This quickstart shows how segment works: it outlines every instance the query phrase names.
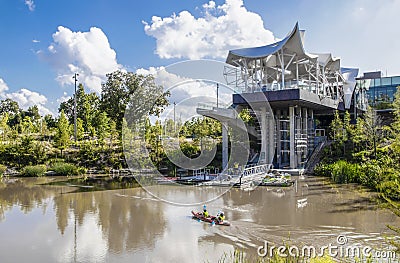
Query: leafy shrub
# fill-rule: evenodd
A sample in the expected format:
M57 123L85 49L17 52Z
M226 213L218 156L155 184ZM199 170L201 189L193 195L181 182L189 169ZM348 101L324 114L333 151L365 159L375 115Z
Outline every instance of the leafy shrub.
M340 160L331 165L333 166L332 173L332 179L337 183L350 183L359 182L360 175L362 172L359 165L357 164L350 163L344 160Z
M27 166L23 168L20 175L23 176L32 177L43 176L45 173L47 169L45 165L37 165L33 166Z
M314 170L316 174L320 176L331 177L332 180L337 183L349 183L360 182L360 178L362 177L363 171L360 165L356 164L350 163L344 160L340 160L330 164L319 164Z
M400 185L398 181L396 180L394 181L385 181L381 183L377 186L378 190L385 196L390 199L396 201L400 201Z
M76 166L72 164L66 163L54 163L51 168L57 175L64 176L80 175L83 171Z
M314 174L318 176L329 177L331 177L331 172L332 166L328 164L322 162L317 165L316 166L314 169Z
M7 168L5 165L1 165L0 163L0 177L3 176Z

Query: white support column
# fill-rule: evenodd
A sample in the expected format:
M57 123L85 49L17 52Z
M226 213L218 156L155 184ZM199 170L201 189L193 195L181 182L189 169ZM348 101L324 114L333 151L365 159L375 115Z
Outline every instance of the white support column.
M323 65L322 70L322 86L324 99L327 95L326 90L327 88L325 84L326 84L325 81L325 68Z
M281 110L276 110L276 115L275 113L276 118L275 123L276 121L276 129L277 137L276 135L277 145L277 156L276 161L277 159L278 168L282 167L281 166L281 152L282 148L281 139L281 125L280 121L281 117Z
M303 120L303 128L302 126L303 132L301 133L306 134L308 133L308 112L307 108L303 108L302 110L303 110L302 116Z
M303 108L303 112L302 116L303 122L302 120L303 124L302 130L303 129L302 133L304 134L304 138L306 141L307 148L303 149L303 152L304 150L306 157L308 154L308 110L307 108Z
M296 54L296 74L297 88L299 88L299 71L298 62L298 58Z
M320 68L318 62L316 62L316 87L317 95L321 94L320 93L319 88L319 85L320 87L319 82Z
M290 139L290 168L295 169L296 167L295 145L295 110L293 106L290 106L289 109L289 121Z
M311 76L311 66L310 64L310 68L308 71L305 64L304 67L306 68L306 72L307 70L309 74L308 75L309 89L310 93L312 91Z
M260 163L266 163L267 151L267 124L266 113L266 109L267 108L263 107L261 109L261 146L260 159Z
M273 113L271 108L271 111L268 111L267 114L268 129L267 132L268 139L267 148L267 156L266 163L271 163L272 165L273 161L275 152L275 141L274 137L275 133L275 123Z
M302 109L299 105L296 109L297 109L297 118L294 119L297 119L296 124L296 134L297 140L301 139L302 131ZM295 148L296 150L296 167L294 168L297 168L301 162L301 153L300 148ZM297 146L296 143L295 146Z
M229 157L228 156L229 151L228 146L228 127L226 122L222 122L222 170L228 169L227 168L228 160Z
M282 85L281 89L285 89L285 73L284 75L285 71L284 58L284 54L282 49L281 51L281 62L282 78Z

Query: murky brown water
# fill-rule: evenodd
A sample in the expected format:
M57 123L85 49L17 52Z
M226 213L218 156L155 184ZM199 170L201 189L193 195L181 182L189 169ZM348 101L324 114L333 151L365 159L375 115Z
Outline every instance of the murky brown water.
M366 244L378 247L386 243L385 236L394 234L385 225L390 224L400 226L400 219L389 211L380 209L371 201L371 195L355 186L339 186L331 185L321 178L310 178L299 180L297 185L290 188L275 188L259 187L252 191L232 189L216 200L208 204L209 211L215 214L219 210L223 209L232 225L230 227L216 226L194 220L190 217L190 211L202 207L182 206L175 206L156 199L141 188L95 192L69 193L73 188L61 186L45 186L37 184L47 182L53 178L40 178L36 179L3 179L0 183L0 262L207 262L216 262L225 253L230 254L236 247L256 256L258 247L266 241L280 245L285 240L290 239L292 244L305 244L319 246L335 243L339 234L346 235L349 244ZM163 185L154 190L181 200L196 202L198 195L192 193L201 191L201 199L208 195L213 196L222 189L209 187L193 188ZM307 198L307 203L298 203L298 199Z

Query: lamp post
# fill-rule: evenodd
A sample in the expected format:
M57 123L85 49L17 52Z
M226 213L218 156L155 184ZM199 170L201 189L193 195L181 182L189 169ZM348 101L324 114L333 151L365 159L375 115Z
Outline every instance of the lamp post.
M217 82L217 105L216 105L218 109L219 104L218 106L219 102L218 100L219 100L218 96L219 98L219 85Z
M174 136L177 136L175 135L176 133L176 102L174 102L173 105L174 106L173 109L174 110L173 113L174 130Z
M77 74L76 72L73 77L75 84L74 102L74 140L76 143L77 139L77 100L76 96L77 96L76 92L77 76L79 76L78 72Z

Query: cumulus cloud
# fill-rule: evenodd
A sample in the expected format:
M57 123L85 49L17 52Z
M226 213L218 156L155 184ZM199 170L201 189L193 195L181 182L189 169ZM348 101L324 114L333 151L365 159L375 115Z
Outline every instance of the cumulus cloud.
M38 53L50 62L57 72L57 76L56 80L62 85L69 85L75 83L72 77L75 73L79 73L79 82L82 83L91 90L99 93L101 90L101 83L106 80L106 74L119 69L123 69L123 67L117 63L116 52L111 48L107 37L101 29L93 26L88 32L74 32L64 26L59 26L57 32L53 34L53 43L48 46L47 52L40 52Z
M57 100L58 103L61 103L66 101L70 99L71 97L67 95L67 92L63 92L63 95L59 98Z
M36 7L34 1L32 0L25 0L25 6L26 4L31 12L32 12L34 11Z
M39 110L39 113L43 116L49 114L54 115L54 113L45 106L47 102L47 98L43 95L37 92L32 91L24 88L16 92L7 92L9 88L6 82L0 77L0 99L5 99L9 98L17 102L20 107L25 110L32 106L37 105Z
M39 113L42 115L53 114L49 109L44 106L47 102L47 98L43 95L33 91L23 88L16 92L10 93L5 94L5 97L13 100L17 102L21 108L26 110L27 109L32 106L37 105L39 110Z
M8 86L5 81L1 78L0 79L0 96L4 96L4 93L9 89Z
M156 40L156 53L162 58L187 58L191 59L206 58L224 58L229 50L237 48L270 44L276 40L272 32L264 28L264 24L260 15L247 10L243 4L243 0L226 0L225 4L217 6L215 2L211 1L203 5L203 16L197 18L187 11L182 11L178 15L174 14L172 16L162 18L154 15L150 23L144 22L144 29L147 35L154 37Z

